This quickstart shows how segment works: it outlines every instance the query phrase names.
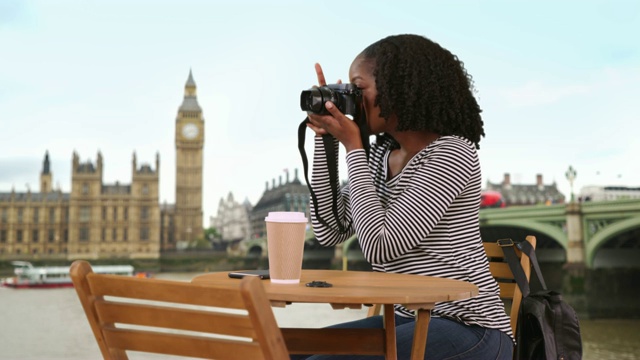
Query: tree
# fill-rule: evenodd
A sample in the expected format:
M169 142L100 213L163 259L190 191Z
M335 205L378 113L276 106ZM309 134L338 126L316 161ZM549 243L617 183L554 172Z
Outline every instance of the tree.
M225 250L226 248L226 244L222 241L222 237L221 235L215 227L210 227L205 229L204 230L204 239L205 239L210 243L214 250Z

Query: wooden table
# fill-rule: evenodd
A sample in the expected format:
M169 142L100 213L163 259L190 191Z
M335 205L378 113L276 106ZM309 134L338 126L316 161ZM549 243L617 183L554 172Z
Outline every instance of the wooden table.
M329 303L335 309L353 308L358 309L363 305L380 304L384 306L384 329L316 329L282 328L289 352L293 354L342 354L385 355L386 359L397 359L394 310L394 304L400 304L417 312L411 360L424 359L427 333L431 312L436 302L459 300L475 296L479 293L476 286L468 282L425 276L359 271L317 270L302 270L301 280L299 284L276 284L264 279L265 290L273 306L283 307L291 303ZM209 284L222 284L239 281L228 277L228 272L215 272L197 276L192 279L192 283ZM314 281L326 281L334 286L323 288L307 287L305 284Z

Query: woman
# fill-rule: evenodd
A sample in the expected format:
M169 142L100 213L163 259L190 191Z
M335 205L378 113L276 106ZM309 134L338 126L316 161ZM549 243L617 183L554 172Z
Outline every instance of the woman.
M476 149L484 132L479 107L473 95L472 80L457 57L433 41L417 35L398 35L385 38L371 45L355 58L349 70L350 81L362 91L364 109L369 132L379 135L367 158L357 124L345 116L330 101L324 105L331 115L309 115L309 127L316 132L312 187L317 194L330 194L330 183L321 135L329 133L345 147L349 182L341 191L338 204L340 219L334 218L330 198L319 196L317 208L311 207L312 222L317 239L324 247L339 244L356 233L365 257L376 271L444 277L472 282L479 287L479 295L471 299L437 304L432 313L425 357L431 359L511 359L513 343L509 320L499 296L499 288L490 273L479 230L479 210L481 187L481 173ZM399 359L409 359L414 323L414 313L396 304L397 346ZM340 327L382 327L381 317L377 316L335 326ZM314 356L309 359L373 359L369 356ZM327 85L321 67L315 64L319 86ZM346 234L338 231L337 220L351 229ZM328 227L318 222L318 214L327 222Z

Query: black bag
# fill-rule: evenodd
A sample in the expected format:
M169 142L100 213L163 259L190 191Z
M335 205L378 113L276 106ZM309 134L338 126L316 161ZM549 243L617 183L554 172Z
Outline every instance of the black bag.
M562 295L555 291L548 290L541 273L534 250L530 243L526 241L515 243L510 239L498 240L523 296L518 318L516 336L517 345L514 351L514 359L530 360L539 359L572 360L582 358L582 345L578 318L573 308L563 300ZM525 255L529 257L543 290L531 293L526 277L514 250L514 245Z

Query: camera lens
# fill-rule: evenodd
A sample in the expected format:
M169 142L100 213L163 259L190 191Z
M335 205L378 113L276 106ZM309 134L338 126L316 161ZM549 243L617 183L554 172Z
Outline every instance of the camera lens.
M314 112L319 112L322 108L322 99L321 95L317 89L310 89L312 90L303 91L301 97L301 106L303 110Z
M313 88L308 90L302 91L300 101L300 106L303 111L308 111L319 114L324 113L324 101L331 99L331 91L324 87L319 88Z

